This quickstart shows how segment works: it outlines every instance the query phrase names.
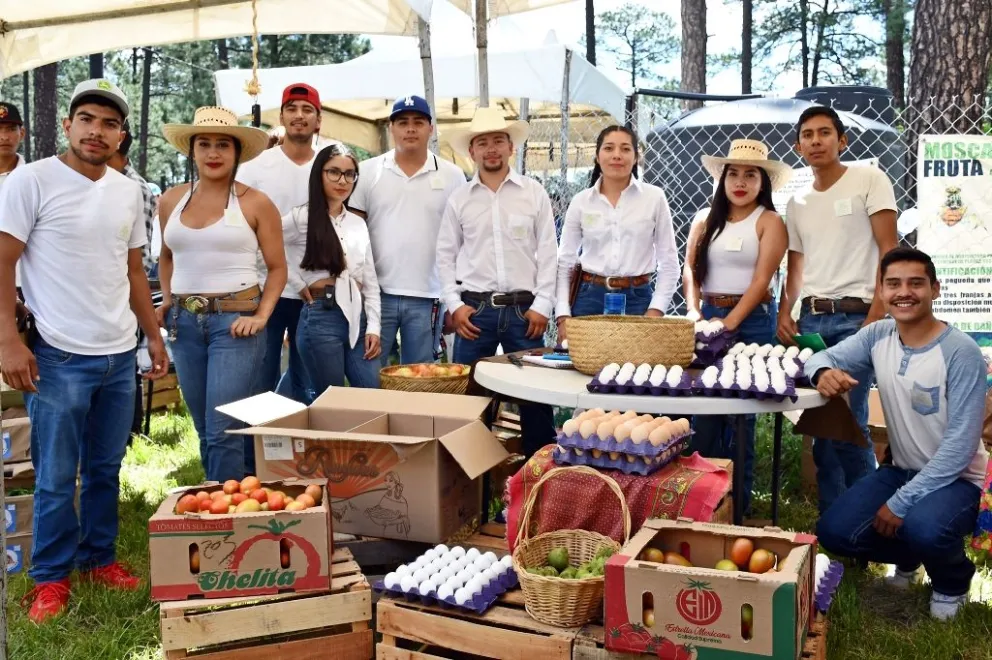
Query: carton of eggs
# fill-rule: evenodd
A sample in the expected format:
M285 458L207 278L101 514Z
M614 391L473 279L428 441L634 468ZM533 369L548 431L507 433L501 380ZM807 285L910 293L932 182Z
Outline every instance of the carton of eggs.
M598 374L586 385L589 392L631 394L651 394L655 396L666 394L676 394L691 389L691 379L681 366L675 366L626 363L622 365L611 363L602 368Z

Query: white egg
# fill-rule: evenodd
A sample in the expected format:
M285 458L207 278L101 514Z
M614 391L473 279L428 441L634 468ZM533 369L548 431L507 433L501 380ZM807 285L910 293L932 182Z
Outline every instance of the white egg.
M420 583L429 578L431 573L425 568L421 568L414 572L412 575L413 580L419 585Z
M405 592L410 592L418 588L419 584L412 576L407 575L402 578L400 583L401 589Z
M479 576L475 576L466 584L465 589L474 595L482 592L483 585L483 581Z
M486 583L490 583L498 578L499 572L496 566L494 566L484 570L481 575L483 579Z
M479 551L475 548L471 548L465 553L465 557L471 561L473 561L480 556Z
M438 552L433 549L429 549L421 556L428 561L432 561L437 558Z
M394 589L398 587L400 583L402 576L397 575L397 573L393 572L386 575L384 579L384 584L386 588L390 589Z
M449 552L449 547L444 544L440 544L436 546L435 545L434 550L439 554L445 554Z
M454 557L459 558L463 557L465 554L465 550L461 546L457 546L452 548L450 552Z
M437 593L437 598L443 600L450 599L454 592L454 588L446 583L438 588Z
M455 602L459 605L464 605L470 601L471 595L466 588L461 588L455 592L454 596L455 598Z
M419 586L419 592L421 596L428 596L432 591L436 590L436 586L434 582L428 579L422 582Z
M429 564L428 569L432 574L438 572L442 569L447 566L447 562L439 558L434 560Z
M459 572L456 577L463 585L465 584L474 577L475 573L470 570L466 568Z
M455 575L455 571L449 566L444 566L437 574L438 579L442 582L446 581Z
M399 577L403 577L411 574L410 568L406 565L400 565L395 572Z
M490 551L491 552L486 552L483 556L489 559L490 564L497 562L499 558L495 553Z
M464 586L465 582L458 577L454 576L446 580L444 584L450 586L454 591Z
M500 564L506 568L512 568L512 555L506 555L500 560Z

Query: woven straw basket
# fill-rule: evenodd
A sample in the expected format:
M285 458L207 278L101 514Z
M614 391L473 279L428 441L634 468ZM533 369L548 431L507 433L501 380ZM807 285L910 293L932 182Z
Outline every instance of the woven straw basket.
M471 373L455 376L428 378L407 377L394 375L395 371L403 366L410 367L416 365L402 365L382 368L380 372L380 389L403 391L458 394L465 394Z
M583 374L595 375L606 365L612 363L622 364L626 363L689 367L692 361L695 342L694 323L687 319L634 316L591 316L568 318L566 322L569 355L575 368Z
M513 566L518 576L525 600L525 609L531 617L544 624L562 627L574 627L584 625L601 613L604 594L604 576L573 580L529 574L525 569L543 566L550 551L559 547L567 548L571 564L578 565L592 560L602 547L611 547L618 553L622 545L602 534L583 530L560 530L528 538L530 519L540 487L550 479L567 473L591 475L603 479L620 500L624 522L624 544L628 541L631 529L630 513L624 496L617 483L611 478L587 466L575 466L553 469L544 474L531 490L520 519L517 539L513 555Z

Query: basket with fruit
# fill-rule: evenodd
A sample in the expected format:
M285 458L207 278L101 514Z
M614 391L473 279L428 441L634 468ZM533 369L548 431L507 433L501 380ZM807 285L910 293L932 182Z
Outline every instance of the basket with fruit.
M470 365L421 363L417 364L384 367L380 372L380 387L383 389L405 391L460 394L465 394L467 387L471 369Z
M601 613L604 590L604 570L606 561L621 549L621 544L607 536L586 530L559 530L529 538L530 518L542 485L551 478L569 473L585 474L605 480L621 502L624 525L624 544L629 540L631 525L630 512L621 489L613 479L589 467L578 466L566 468L557 468L545 473L531 491L525 504L513 553L513 564L524 595L526 612L535 620L552 626L573 627L584 625Z

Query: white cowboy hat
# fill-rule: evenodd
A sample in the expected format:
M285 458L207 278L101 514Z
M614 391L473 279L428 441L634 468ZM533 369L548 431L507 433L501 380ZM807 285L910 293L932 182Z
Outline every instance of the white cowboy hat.
M528 138L530 126L526 121L519 120L508 122L499 108L493 107L477 108L470 124L465 128L458 128L447 131L446 139L450 146L459 153L469 157L469 146L474 138L481 135L493 133L505 133L515 145L520 145Z
M268 148L269 136L263 129L239 125L236 114L227 108L216 106L207 106L196 109L192 124L167 124L163 126L163 134L166 140L178 151L184 155L189 156L191 138L197 134L226 135L237 139L241 145L241 154L240 163L250 161Z
M763 142L747 139L732 140L727 157L703 155L701 159L703 166L715 179L719 180L726 166L732 165L758 167L764 170L770 178L773 191L779 189L785 185L793 175L793 169L786 164L779 161L769 160L769 148Z

